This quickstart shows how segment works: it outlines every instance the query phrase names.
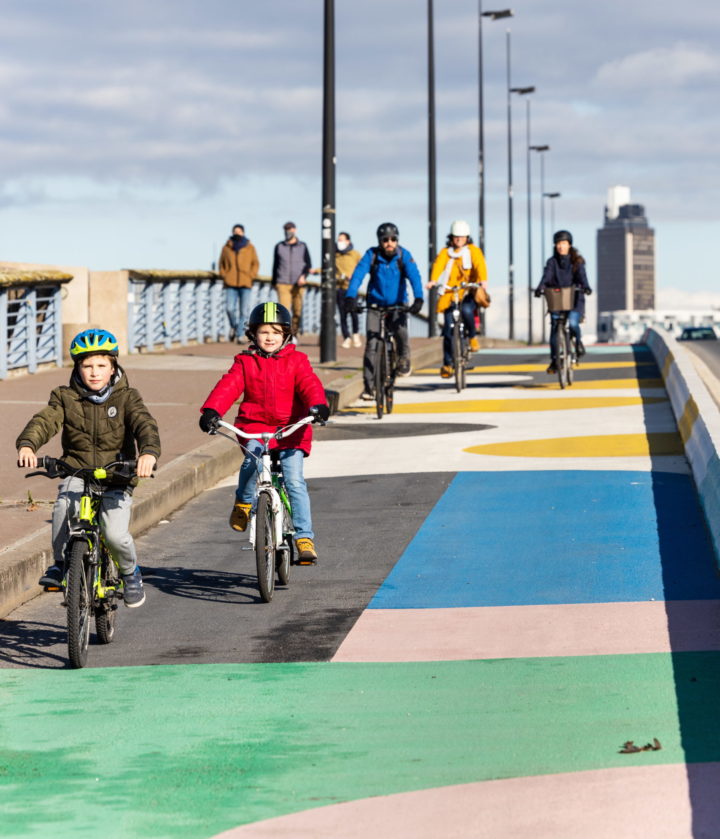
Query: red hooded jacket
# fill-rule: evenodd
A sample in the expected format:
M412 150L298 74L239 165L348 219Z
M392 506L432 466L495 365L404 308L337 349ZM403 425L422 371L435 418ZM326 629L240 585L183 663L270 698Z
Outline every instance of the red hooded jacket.
M212 408L222 416L243 395L234 424L247 433L274 431L279 427L288 425L308 415L308 409L312 406L327 403L323 386L312 368L307 355L296 350L295 345L289 344L268 358L253 351L245 351L235 356L233 365L216 385L200 409ZM271 440L271 448L298 448L309 456L312 439L312 425L306 425L279 443Z

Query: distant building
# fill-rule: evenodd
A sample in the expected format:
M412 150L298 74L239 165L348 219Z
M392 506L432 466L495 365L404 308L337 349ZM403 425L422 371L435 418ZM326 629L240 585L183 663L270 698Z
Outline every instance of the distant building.
M651 310L655 304L655 250L654 231L648 224L643 206L630 203L630 189L624 186L614 186L609 189L604 224L597 232L597 313L618 311Z

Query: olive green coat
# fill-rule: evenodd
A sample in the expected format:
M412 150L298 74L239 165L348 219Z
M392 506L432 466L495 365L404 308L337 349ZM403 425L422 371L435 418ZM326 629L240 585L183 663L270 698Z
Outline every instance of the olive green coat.
M16 449L27 446L36 452L61 430L62 459L74 467L100 467L118 459L134 459L139 454L150 454L160 458L160 441L157 423L146 407L138 391L129 386L124 372L118 367L120 375L109 398L103 404L96 404L84 397L72 377L69 386L56 387L51 393L48 405L32 417L17 439ZM136 485L137 478L130 480L118 477L107 479L110 485Z

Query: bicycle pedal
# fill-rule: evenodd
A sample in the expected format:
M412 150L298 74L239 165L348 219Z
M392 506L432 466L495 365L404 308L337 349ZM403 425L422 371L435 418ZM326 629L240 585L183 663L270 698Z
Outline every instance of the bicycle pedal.
M45 592L58 592L62 591L62 587L60 586L45 586L44 589Z

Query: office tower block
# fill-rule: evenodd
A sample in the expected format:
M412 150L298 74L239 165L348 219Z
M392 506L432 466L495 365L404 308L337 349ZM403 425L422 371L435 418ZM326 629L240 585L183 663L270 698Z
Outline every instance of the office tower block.
M621 310L642 310L653 309L655 305L655 252L654 231L648 224L643 206L630 203L630 192L628 187L616 186L609 189L604 226L597 231L597 275L598 313Z

